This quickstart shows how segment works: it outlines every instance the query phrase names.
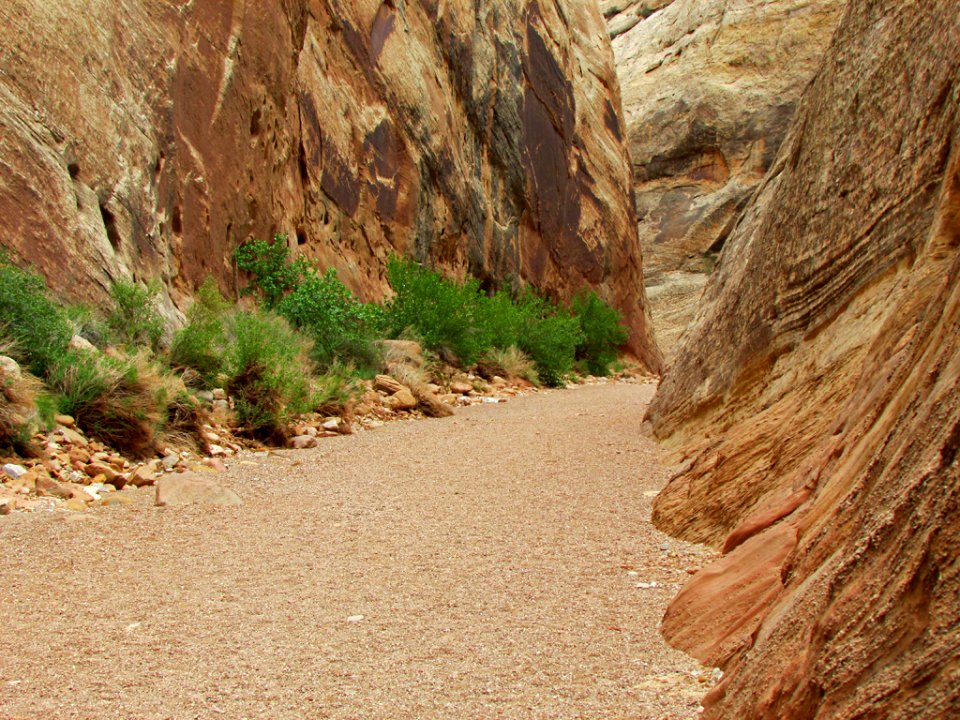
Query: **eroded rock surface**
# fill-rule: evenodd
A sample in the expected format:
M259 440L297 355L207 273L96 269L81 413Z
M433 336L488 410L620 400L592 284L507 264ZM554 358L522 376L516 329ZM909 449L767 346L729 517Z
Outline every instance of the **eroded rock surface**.
M694 578L669 610L664 628L676 644L726 668L724 683L706 699L706 718L943 718L960 716L960 564L960 199L960 17L949 0L924 4L899 1L850 3L774 164L728 241L702 307L649 413L658 435L687 454L688 464L656 501L654 521L674 535L723 547L726 557Z
M471 271L492 287L524 278L545 292L565 297L583 285L597 286L623 312L631 328L631 348L653 369L660 361L647 327L618 83L602 16L594 1L485 0L481 2L294 0L282 3L10 0L0 8L0 215L0 241L40 268L55 288L81 300L98 302L112 279L162 277L174 310L207 275L214 275L226 291L237 285L229 254L244 239L285 231L300 251L338 272L365 299L384 292L383 263L391 252L407 253L455 272Z
M602 4L614 45L621 82L636 192L648 294L661 347L668 353L692 318L709 271L736 218L770 166L793 117L799 97L818 67L844 4L843 0L608 0Z

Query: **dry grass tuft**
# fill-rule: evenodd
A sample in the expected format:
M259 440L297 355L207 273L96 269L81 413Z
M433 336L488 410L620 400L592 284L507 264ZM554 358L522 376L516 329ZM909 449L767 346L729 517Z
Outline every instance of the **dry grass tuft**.
M535 362L526 354L514 345L505 350L495 349L489 350L477 365L477 370L480 375L488 380L492 380L494 376L498 375L506 379L523 379L536 385L540 384Z
M32 375L16 370L16 365L3 363L0 367L0 447L11 448L21 456L37 456L39 449L31 442L31 436L36 420L36 400L42 388L42 383Z

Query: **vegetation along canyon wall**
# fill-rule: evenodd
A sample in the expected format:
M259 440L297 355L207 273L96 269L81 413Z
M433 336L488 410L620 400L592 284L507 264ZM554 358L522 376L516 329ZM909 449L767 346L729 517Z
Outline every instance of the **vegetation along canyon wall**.
M630 348L653 370L661 363L647 320L618 82L603 19L595 2L522 0L447 1L427 0L317 0L154 2L143 0L11 0L0 5L0 198L0 243L43 271L54 289L76 300L101 300L112 280L161 278L171 317L208 274L226 290L236 287L230 252L244 240L284 231L303 254L339 271L341 278L365 300L384 292L384 261L392 252L410 255L453 273L471 272L491 288L525 280L542 291L563 299L583 285L594 286L621 311L630 330Z
M668 639L704 661L726 669L724 680L706 699L706 718L943 718L960 716L960 465L960 16L954 2L850 1L775 161L731 233L692 326L648 413L658 437L686 455L686 465L655 502L654 522L672 534L722 547L724 557L695 576L671 605L663 625Z

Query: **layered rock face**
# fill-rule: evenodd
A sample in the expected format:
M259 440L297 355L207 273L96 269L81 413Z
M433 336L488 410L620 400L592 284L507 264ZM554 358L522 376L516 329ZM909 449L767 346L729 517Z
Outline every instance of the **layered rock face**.
M851 2L771 170L731 234L698 315L649 412L658 436L687 454L687 466L656 500L654 521L672 534L724 547L725 557L693 578L669 609L663 628L673 643L727 671L723 683L704 701L710 718L943 718L960 716L960 368L960 16L950 0L926 2Z
M491 287L523 279L560 298L585 285L595 286L624 313L631 330L631 348L654 370L660 362L647 324L618 84L602 17L594 2L383 0L288 0L273 2L148 2L144 0L9 0L0 9L0 168L0 242L40 268L55 288L81 300L98 302L112 279L160 277L175 307L209 274L226 290L236 286L229 254L241 241L284 231L299 251L338 272L365 299L384 292L383 262L391 252L408 253L452 272L473 272Z
M692 318L709 271L736 218L770 166L793 117L799 97L813 75L836 26L844 0L606 0L602 5L614 45L621 80L635 185L648 293L661 347L669 352Z

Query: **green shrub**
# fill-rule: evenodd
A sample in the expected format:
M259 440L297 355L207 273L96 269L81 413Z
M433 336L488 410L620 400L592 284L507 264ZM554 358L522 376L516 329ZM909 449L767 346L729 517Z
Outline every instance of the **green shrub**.
M170 361L174 367L193 370L197 375L202 386L208 388L215 387L223 370L224 358L228 343L226 320L231 306L221 295L214 280L209 277L198 291L194 304L187 313L188 324L175 334L171 348Z
M153 282L145 286L133 282L117 281L111 287L110 294L113 304L104 320L114 342L130 349L145 347L155 352L159 349L164 333L164 322L158 307L160 290L159 285Z
M359 302L339 279L335 270L330 269L322 275L309 268L294 289L279 301L276 308L277 312L310 336L313 341L312 358L322 371L330 370L336 363L350 363L374 372L382 360L376 339L382 328L382 314L376 306L368 306Z
M285 319L264 311L237 311L230 319L228 330L230 342L225 359L225 369L228 376L227 390L233 397L238 418L254 436L264 439L282 440L288 424L298 414L309 411L311 407L309 344L291 328Z
M610 366L618 357L620 348L628 339L627 330L620 324L621 314L598 296L594 290L577 293L572 302L572 309L579 322L582 333L582 338L576 349L576 359L583 362L592 375L605 376L610 373Z
M72 328L65 312L49 295L43 278L33 272L20 269L13 265L6 254L0 253L0 319L5 327L5 334L14 345L13 353L36 375L43 376L47 370L65 351L72 334Z
M288 258L287 235L277 233L271 243L260 240L252 240L238 247L233 254L238 269L253 275L253 285L243 290L243 294L258 293L266 306L272 309L286 293L296 288L311 267L302 257L290 262Z
M524 322L520 335L518 346L536 363L539 379L547 385L560 386L574 367L576 349L582 338L579 321L564 309L537 295L531 291L527 291L519 303L524 316Z
M480 293L479 282L473 278L461 283L445 279L438 273L422 267L410 260L394 256L388 261L387 276L396 296L386 305L386 317L390 331L395 337L411 328L428 349L439 352L447 351L455 356L462 365L470 365L491 347L492 337L490 328L484 321L483 303L487 299Z

